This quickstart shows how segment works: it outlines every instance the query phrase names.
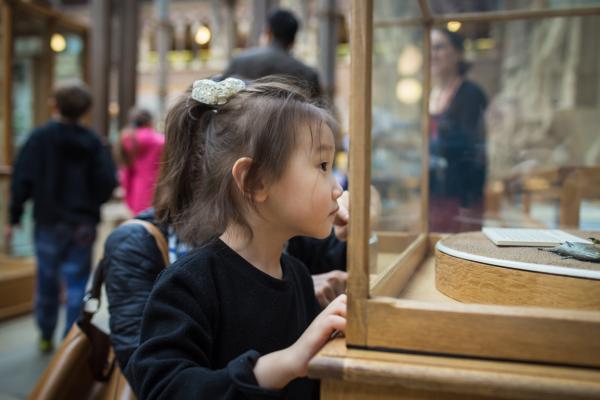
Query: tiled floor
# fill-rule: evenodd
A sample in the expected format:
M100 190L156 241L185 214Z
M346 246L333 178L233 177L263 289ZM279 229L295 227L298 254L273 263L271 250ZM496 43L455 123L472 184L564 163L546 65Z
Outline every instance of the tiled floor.
M44 355L39 352L36 345L37 341L37 329L31 314L4 322L0 326L0 400L25 399L50 360L51 355Z
M26 399L28 395L50 361L53 354L43 354L39 352L37 347L38 333L32 313L5 321L0 324L0 400L7 400ZM103 306L94 319L94 323L104 330L108 332L108 315L103 301ZM55 347L58 347L64 323L64 315L61 313L55 337Z
M1 323L0 328L0 400L26 399L37 380L51 360L52 354L43 354L38 351L37 344L38 335L34 320L32 315L26 315ZM64 318L60 319L59 327L64 324Z

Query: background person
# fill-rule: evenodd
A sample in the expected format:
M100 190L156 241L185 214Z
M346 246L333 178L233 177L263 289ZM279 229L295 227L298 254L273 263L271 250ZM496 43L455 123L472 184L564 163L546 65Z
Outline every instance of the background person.
M322 95L317 71L303 63L291 54L294 44L297 32L300 26L299 21L292 12L284 9L275 9L269 13L265 30L268 43L267 47L255 47L245 51L233 58L223 75L225 77L234 76L239 78L252 80L275 74L291 76L309 92L311 97L317 99Z
M53 346L52 340L56 325L60 300L61 282L66 290L67 306L65 335L78 317L90 270L92 251L97 225L100 219L100 206L109 199L117 183L115 168L108 148L97 134L80 124L80 120L90 108L92 100L90 93L81 83L75 82L59 86L53 93L54 116L50 121L34 130L19 153L13 172L11 184L10 213L10 223L5 232L6 243L10 243L14 226L19 224L23 212L24 202L33 198L35 227L34 240L37 267L35 300L35 320L41 332L39 347L43 351L50 351Z
M153 118L151 113L145 109L133 108L129 114L129 126L122 131L118 146L119 152L121 185L125 193L125 201L128 207L134 215L146 209L151 207L158 174L160 159L165 140L163 135L153 130Z
M464 60L463 38L457 33L437 28L431 32L431 63L432 85L429 110L430 116L430 230L437 232L451 232L480 229L483 210L483 196L487 168L484 114L487 104L487 99L482 89L475 83L465 78L469 66Z

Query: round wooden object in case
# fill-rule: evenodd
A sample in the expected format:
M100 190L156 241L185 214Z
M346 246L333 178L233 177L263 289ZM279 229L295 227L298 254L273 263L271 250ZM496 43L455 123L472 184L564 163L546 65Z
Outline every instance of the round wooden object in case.
M472 303L596 310L600 310L600 263L595 263L563 258L555 254L542 251L534 247L497 247L482 232L468 232L449 236L438 242L436 249L436 286L439 291L452 298L465 303ZM571 233L584 238L594 235L578 230Z

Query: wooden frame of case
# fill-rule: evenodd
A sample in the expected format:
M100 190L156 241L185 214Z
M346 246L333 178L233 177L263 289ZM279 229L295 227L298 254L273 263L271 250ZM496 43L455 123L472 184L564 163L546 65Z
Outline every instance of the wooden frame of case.
M421 201L421 233L410 243L412 237L404 235L388 239L404 250L391 265L369 284L369 260L368 241L370 229L369 221L371 146L371 64L373 25L373 0L352 0L351 54L350 161L349 171L351 184L350 196L352 207L348 253L348 324L346 334L346 342L349 348L368 349L381 349L414 353L457 356L486 359L523 361L561 365L600 367L600 312L489 305L432 303L388 297L377 297L401 292L410 277L421 264L432 263L433 246L440 237L429 233L427 216L428 188L427 174L422 174ZM430 30L433 24L451 20L464 21L482 21L567 16L600 15L600 7L559 10L517 11L476 14L432 16L426 0L418 0L423 14L421 18L408 18L382 22L377 26L422 24L424 28L424 55L423 110L428 109L430 84L429 67ZM422 170L426 172L428 163L428 116L423 112L422 125Z

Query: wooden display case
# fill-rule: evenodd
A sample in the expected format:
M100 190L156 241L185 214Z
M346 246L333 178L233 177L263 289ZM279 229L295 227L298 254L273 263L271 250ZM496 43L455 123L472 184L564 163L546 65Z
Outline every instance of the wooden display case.
M447 15L432 13L431 2L424 0L418 2L420 13L378 22L376 26L418 26L423 59L420 78L423 90L420 101L419 140L421 170L417 229L375 231L379 240L376 267L369 267L369 239L373 233L369 213L373 140L372 82L378 78L372 75L373 37L373 1L354 0L352 4L351 47L350 186L351 217L348 250L348 320L346 337L329 343L310 363L309 376L322 379L321 394L324 399L446 398L451 399L512 398L600 398L600 310L516 305L467 303L454 300L436 289L436 243L445 235L429 232L428 218L429 184L428 180L429 118L428 113L430 82L430 33L433 25L454 21L466 23L481 21L541 20L552 18L600 15L600 7L530 10L505 10L476 14L471 13ZM492 223L501 226L513 226L515 218L508 222L497 219ZM512 214L525 225L526 215Z

